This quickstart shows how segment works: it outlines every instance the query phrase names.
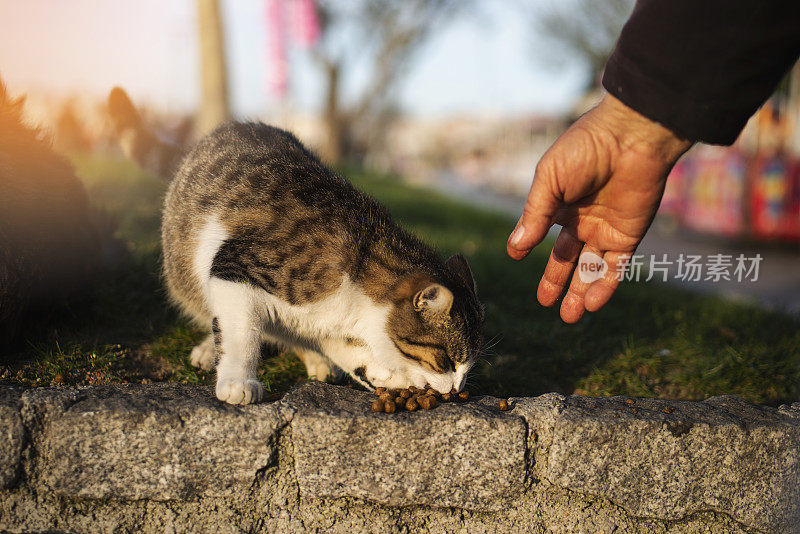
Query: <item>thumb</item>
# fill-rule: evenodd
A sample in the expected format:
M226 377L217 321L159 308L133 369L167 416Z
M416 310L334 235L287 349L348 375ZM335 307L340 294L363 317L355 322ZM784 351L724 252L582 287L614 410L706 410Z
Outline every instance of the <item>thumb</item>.
M543 240L553 223L553 218L561 203L560 199L552 189L550 185L551 181L546 179L544 173L540 171L541 165L536 171L532 185L526 200L522 215L507 242L507 251L510 257L516 260L522 259L537 245Z

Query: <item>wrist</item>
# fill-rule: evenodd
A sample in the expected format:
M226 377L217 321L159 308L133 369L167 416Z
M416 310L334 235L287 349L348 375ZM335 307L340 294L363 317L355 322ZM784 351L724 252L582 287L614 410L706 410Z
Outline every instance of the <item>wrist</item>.
M648 118L629 107L612 95L606 94L596 109L598 120L602 125L609 129L616 138L621 149L644 153L651 157L655 157L670 165L674 164L694 143L689 140L678 136L668 128Z

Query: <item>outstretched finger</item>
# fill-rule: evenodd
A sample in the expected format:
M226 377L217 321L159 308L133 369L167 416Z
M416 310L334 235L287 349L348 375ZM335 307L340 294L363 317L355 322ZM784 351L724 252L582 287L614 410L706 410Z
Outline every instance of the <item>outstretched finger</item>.
M514 230L509 237L507 244L507 251L510 257L516 260L522 259L537 245L543 240L553 223L553 217L562 202L553 188L549 175L540 164L537 168L522 214Z
M626 267L631 257L631 253L609 252L604 253L603 259L607 265L607 269L603 277L594 282L585 294L584 303L586 310L593 312L598 311L609 301L621 282Z
M568 229L562 229L554 245L537 291L537 299L543 306L553 306L562 293L574 269L583 245Z
M601 251L587 243L582 249L568 290L561 304L560 313L562 320L570 324L575 323L582 317L586 310L585 299L587 292L596 281L604 276L605 268Z

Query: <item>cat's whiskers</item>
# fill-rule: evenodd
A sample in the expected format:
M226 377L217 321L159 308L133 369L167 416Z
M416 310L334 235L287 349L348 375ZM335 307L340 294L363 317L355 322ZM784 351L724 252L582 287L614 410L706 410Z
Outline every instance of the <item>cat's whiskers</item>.
M491 339L486 343L483 349L483 352L487 352L496 346L502 341L503 337L502 333L498 333Z

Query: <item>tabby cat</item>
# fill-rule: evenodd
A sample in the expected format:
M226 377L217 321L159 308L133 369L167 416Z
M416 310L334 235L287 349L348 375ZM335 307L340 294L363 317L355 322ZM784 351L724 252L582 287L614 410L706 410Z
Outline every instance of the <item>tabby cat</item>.
M164 273L169 294L184 312L209 331L209 336L191 352L192 365L217 371L216 396L231 404L249 404L262 399L262 387L256 375L262 342L271 342L293 350L304 362L309 376L324 381L342 370L367 388L421 386L427 383L440 392L463 388L467 373L481 351L483 314L470 268L461 254L444 261L429 247L397 226L384 207L327 168L289 132L259 123L228 123L210 134L179 160L177 148L159 139L146 126L123 90L114 88L108 102L124 150L137 161L161 172L171 165L177 168L166 195L162 223Z

